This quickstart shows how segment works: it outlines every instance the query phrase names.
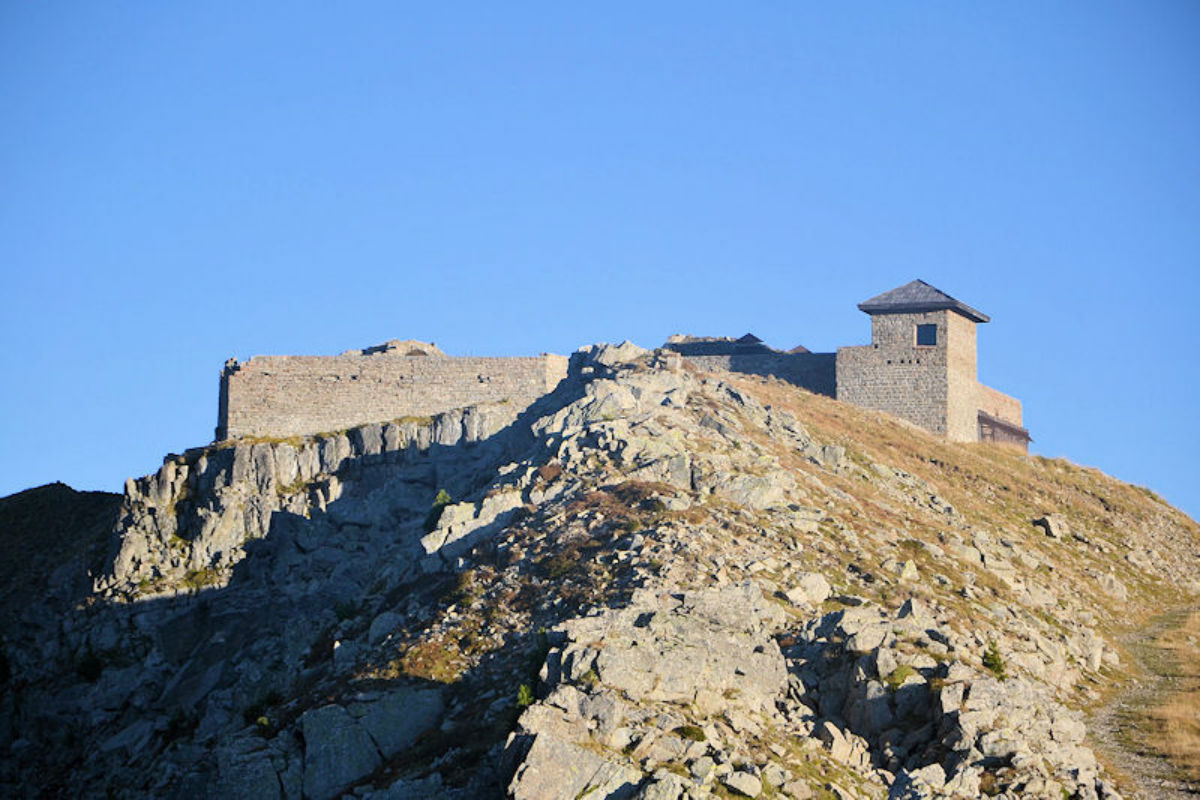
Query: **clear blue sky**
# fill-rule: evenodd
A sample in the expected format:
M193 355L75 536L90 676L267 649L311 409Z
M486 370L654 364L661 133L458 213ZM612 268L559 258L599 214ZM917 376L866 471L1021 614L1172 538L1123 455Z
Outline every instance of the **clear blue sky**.
M919 276L994 317L980 332L980 379L1022 399L1038 453L1069 458L1153 488L1194 515L1200 514L1196 300L1200 295L1200 3L1182 2L861 3L846 11L825 3L402 4L61 2L0 4L0 336L0 495L60 478L78 488L119 489L125 477L154 471L164 454L211 440L221 363L258 354L331 354L397 337L434 340L451 354L565 353L599 339L658 345L671 333L757 334L776 346L827 350L868 341L869 323L854 304Z

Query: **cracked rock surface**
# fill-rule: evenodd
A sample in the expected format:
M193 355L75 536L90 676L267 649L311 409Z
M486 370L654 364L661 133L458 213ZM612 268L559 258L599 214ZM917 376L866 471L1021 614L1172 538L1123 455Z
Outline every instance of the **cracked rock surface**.
M1200 593L1200 533L1193 522L1145 491L1071 464L984 446L950 444L908 426L769 379L697 372L669 355L627 344L588 347L572 356L568 380L519 415L501 404L287 440L242 440L168 456L158 473L128 482L120 502L95 500L76 516L22 513L22 541L38 571L1 595L0 795L17 797L518 798L910 798L977 797L1111 798L1138 794L1138 786L1118 786L1094 758L1083 713L1128 677L1118 638L1153 613L1194 604ZM54 489L58 505L84 501Z

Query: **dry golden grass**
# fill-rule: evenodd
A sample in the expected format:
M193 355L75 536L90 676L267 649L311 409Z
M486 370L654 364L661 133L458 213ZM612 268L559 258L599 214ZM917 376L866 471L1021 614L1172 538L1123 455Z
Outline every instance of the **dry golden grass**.
M927 481L975 526L1017 541L1026 552L1038 554L1055 565L1055 582L1073 585L1098 610L1103 609L1100 626L1127 629L1139 626L1146 618L1165 609L1195 602L1180 588L1132 567L1123 557L1131 546L1164 548L1148 532L1171 529L1183 540L1200 544L1200 526L1146 489L1121 482L1091 468L992 445L952 443L887 414L854 407L771 378L722 374L722 378L766 404L791 412L818 441L844 445L848 458L861 464L873 461L901 469ZM822 481L847 491L869 507L865 509L875 526L893 526L927 534L936 532L942 526L927 515L918 515L870 487L823 474ZM1092 544L1052 541L1033 528L1030 521L1047 513L1063 514ZM1122 603L1103 593L1088 573L1113 571L1122 576L1130 596Z
M1200 780L1200 611L1190 615L1184 624L1163 634L1156 644L1169 654L1175 668L1172 676L1180 682L1180 690L1167 696L1161 704L1149 710L1148 715L1151 726L1151 744L1194 780Z

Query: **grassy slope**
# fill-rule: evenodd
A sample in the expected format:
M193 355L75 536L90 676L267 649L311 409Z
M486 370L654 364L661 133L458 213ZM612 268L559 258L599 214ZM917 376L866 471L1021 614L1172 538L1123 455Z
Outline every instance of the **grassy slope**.
M1149 490L1118 481L1097 470L992 445L950 443L884 414L863 410L771 380L739 378L732 381L764 402L795 414L817 439L843 445L851 459L875 461L904 470L924 479L965 518L971 527L1007 539L1054 566L1054 584L1070 586L1080 601L1096 610L1096 623L1114 631L1138 626L1150 615L1194 601L1199 585L1165 579L1174 570L1184 579L1186 568L1172 570L1179 560L1191 560L1191 580L1195 578L1200 547L1200 526ZM913 535L935 536L945 527L927 515L914 514L863 481L823 479L855 496L869 508L869 523L875 528L901 527ZM1052 540L1030 522L1046 513L1061 513L1090 542ZM1088 569L1116 574L1129 590L1128 601L1118 601L1097 586ZM1165 575L1142 569L1125 557L1132 552L1158 562Z
M1194 780L1200 776L1200 678L1194 666L1200 662L1200 615L1181 612L1197 603L1199 587L1195 580L1200 564L1200 526L1149 490L1122 482L1093 469L990 445L949 443L889 416L852 407L767 379L737 378L732 381L761 401L794 413L818 439L843 445L852 459L861 463L875 461L899 468L925 479L976 528L991 532L1041 559L1053 570L1044 579L1064 600L1045 619L1069 627L1077 614L1086 617L1111 643L1128 638L1170 609L1185 624L1169 629L1151 644L1165 652L1172 664L1164 673L1179 680L1144 711L1146 736L1139 739L1139 748L1148 744ZM900 530L904 539L937 542L945 527L863 484L822 478L853 495L865 508L857 523L892 532L892 537L875 537L876 558L885 558ZM1135 681L1146 679L1137 659L1126 653L1119 666L1106 665L1102 679L1086 675L1074 703L1094 707L1111 702ZM1052 540L1029 523L1048 512L1063 515L1089 542ZM1123 601L1103 591L1095 581L1096 572L1114 573L1130 591ZM1007 598L1003 586L991 586L997 600ZM971 617L973 608L963 602L964 616ZM1109 763L1110 771L1122 774L1121 765Z
M1165 631L1154 643L1168 656L1169 664L1161 673L1173 680L1173 691L1148 711L1147 716L1151 726L1150 744L1169 757L1192 781L1200 781L1200 612L1187 614L1180 626Z

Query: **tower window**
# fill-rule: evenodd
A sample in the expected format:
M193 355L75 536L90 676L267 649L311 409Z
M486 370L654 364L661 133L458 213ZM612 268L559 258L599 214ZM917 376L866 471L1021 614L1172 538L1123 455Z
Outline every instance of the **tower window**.
M937 324L920 324L916 326L916 344L919 346L937 346Z

